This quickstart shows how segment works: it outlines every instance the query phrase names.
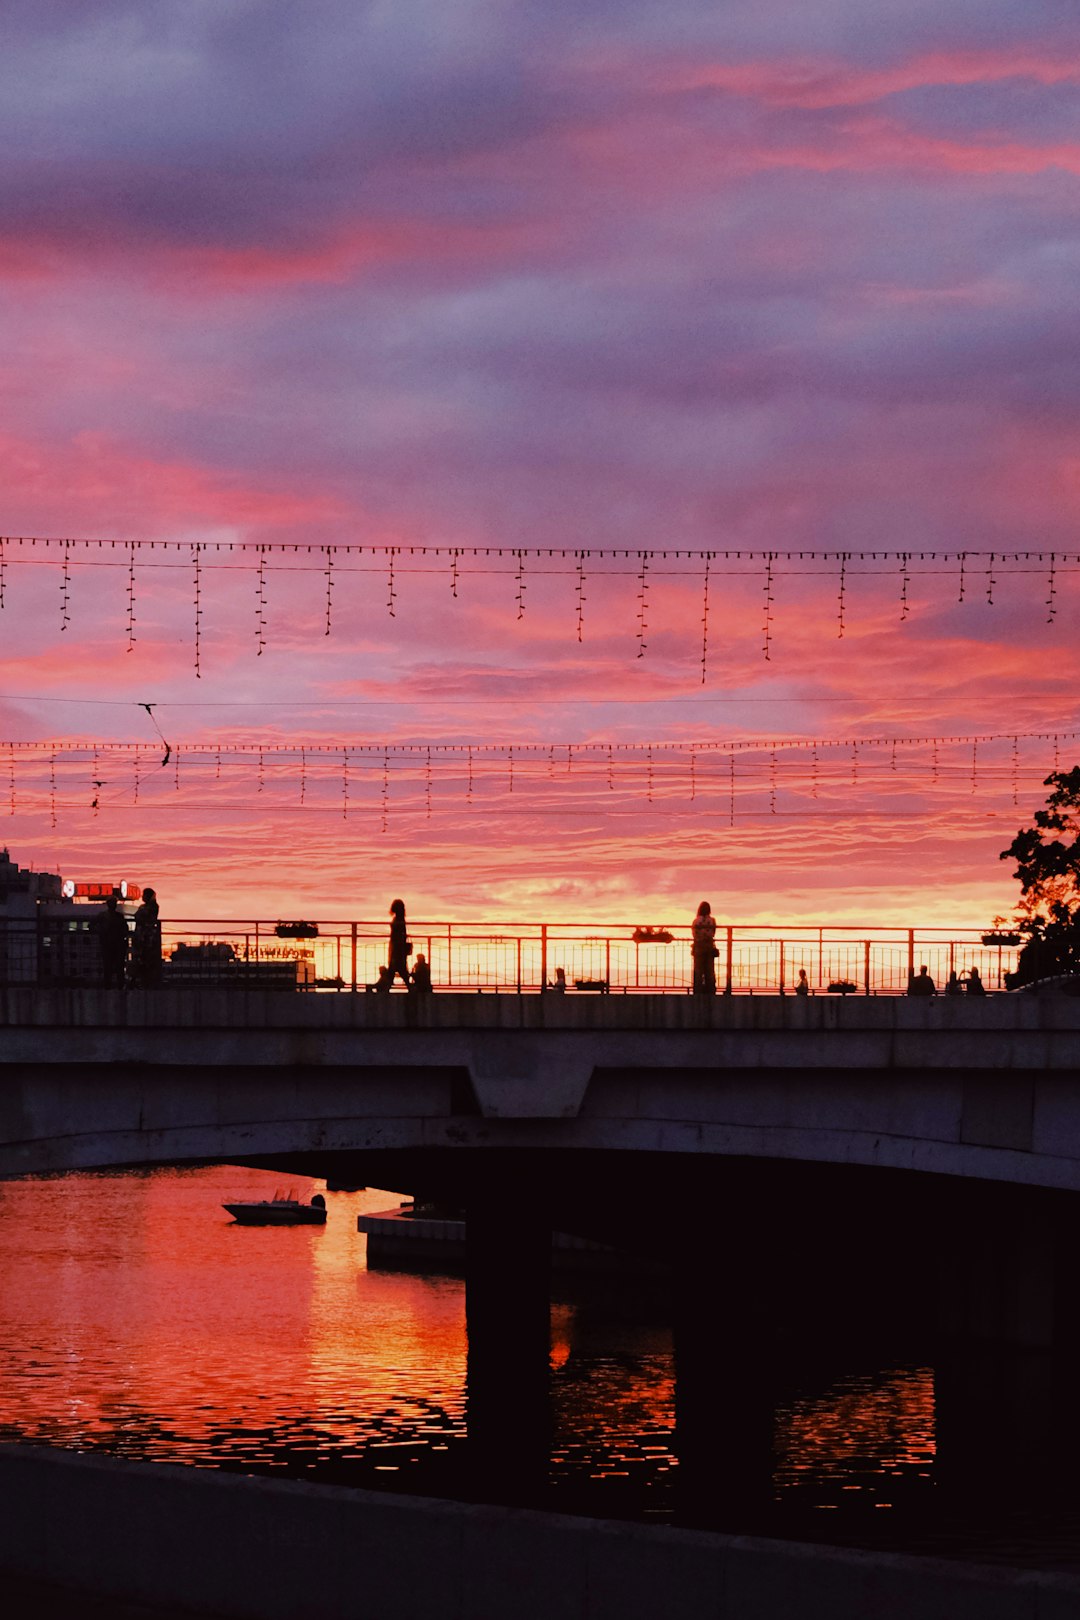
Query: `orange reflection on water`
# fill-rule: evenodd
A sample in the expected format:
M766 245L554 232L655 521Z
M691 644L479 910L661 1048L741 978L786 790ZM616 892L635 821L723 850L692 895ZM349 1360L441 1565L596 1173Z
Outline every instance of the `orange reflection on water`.
M276 1470L348 1484L388 1486L453 1495L466 1487L466 1344L463 1282L460 1277L369 1269L355 1214L395 1202L388 1193L329 1194L326 1227L241 1228L221 1208L224 1199L266 1197L285 1179L305 1196L313 1183L226 1166L0 1182L0 1434L209 1467ZM610 1515L663 1516L673 1512L675 1386L668 1305L591 1277L586 1283L557 1280L552 1319L551 1505ZM793 1401L777 1413L778 1498L818 1506L892 1502L898 1488L928 1487L934 1452L933 1386L930 1371L900 1369L837 1382L821 1396Z
M930 1480L935 1453L935 1413L933 1369L905 1368L844 1379L817 1397L797 1399L777 1412L775 1485L779 1500L812 1486L821 1506L834 1506L837 1494L859 1492L876 1506L892 1506L898 1493L907 1489L912 1479Z
M387 1204L388 1194L330 1195L327 1227L239 1228L220 1206L224 1198L267 1197L281 1177L221 1168L14 1182L0 1188L0 1255L4 1302L0 1336L0 1422L28 1435L212 1464L223 1459L274 1461L284 1449L345 1449L408 1414L452 1431L463 1423L465 1349L462 1286L454 1279L368 1272L354 1218L360 1207ZM294 1182L305 1195L313 1184Z

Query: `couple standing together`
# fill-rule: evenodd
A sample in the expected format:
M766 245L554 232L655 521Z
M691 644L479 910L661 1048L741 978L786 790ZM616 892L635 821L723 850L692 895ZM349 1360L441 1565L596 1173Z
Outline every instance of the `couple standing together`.
M699 993L716 994L715 962L720 952L715 944L716 921L712 915L710 903L702 900L692 924L693 990Z

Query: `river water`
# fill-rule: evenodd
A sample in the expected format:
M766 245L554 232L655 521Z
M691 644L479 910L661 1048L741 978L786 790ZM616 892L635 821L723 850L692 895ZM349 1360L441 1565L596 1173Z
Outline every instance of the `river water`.
M240 1228L221 1207L223 1199L266 1197L285 1184L307 1197L322 1182L218 1166L54 1177L0 1183L0 1436L204 1467L278 1473L348 1485L447 1495L464 1494L466 1344L463 1281L456 1276L369 1269L356 1214L396 1204L397 1194L329 1193L326 1227ZM570 1290L556 1282L552 1316L553 1444L546 1506L601 1516L669 1520L677 1514L673 1360L668 1308L651 1290L593 1283ZM930 1526L935 1484L934 1370L915 1359L886 1357L787 1392L776 1418L775 1522L761 1527L837 1539L964 1550L971 1530L951 1539ZM1071 1563L1072 1520L1049 1527L1059 1563ZM912 1538L912 1510L923 1529Z

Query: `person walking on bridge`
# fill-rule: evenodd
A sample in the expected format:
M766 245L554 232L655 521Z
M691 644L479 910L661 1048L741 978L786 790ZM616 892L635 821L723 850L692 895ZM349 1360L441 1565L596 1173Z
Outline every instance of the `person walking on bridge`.
M376 989L381 993L389 993L395 978L399 976L405 985L407 991L411 990L408 957L412 951L412 945L408 939L404 902L400 899L395 899L391 902L390 911L391 920L388 963L385 972L381 973Z
M716 994L715 963L718 952L714 942L716 927L709 902L701 901L692 926L693 989L695 993Z

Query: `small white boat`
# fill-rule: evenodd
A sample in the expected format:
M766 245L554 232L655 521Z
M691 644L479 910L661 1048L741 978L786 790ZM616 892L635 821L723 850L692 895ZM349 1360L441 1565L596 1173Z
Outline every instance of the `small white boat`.
M301 1202L294 1191L283 1192L278 1190L272 1200L246 1201L222 1204L223 1208L232 1215L237 1224L286 1226L326 1224L326 1205L322 1194L316 1193L308 1204Z

